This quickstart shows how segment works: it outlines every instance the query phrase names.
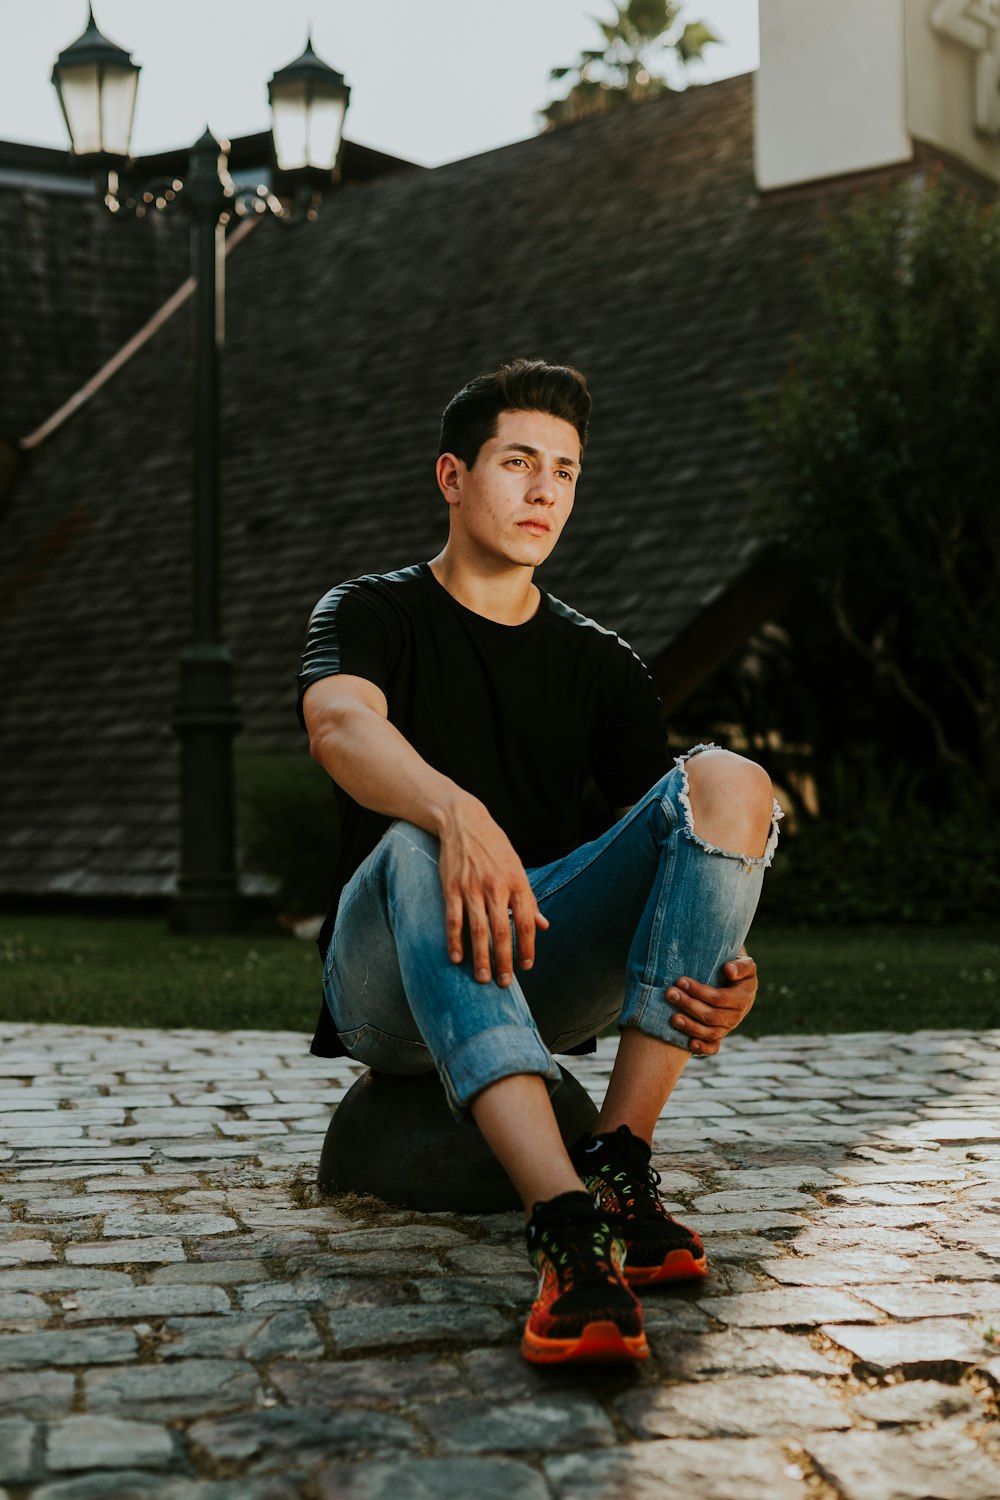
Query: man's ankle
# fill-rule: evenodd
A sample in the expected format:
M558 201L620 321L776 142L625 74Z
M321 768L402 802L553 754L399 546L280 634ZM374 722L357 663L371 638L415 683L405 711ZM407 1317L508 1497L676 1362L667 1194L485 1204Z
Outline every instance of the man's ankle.
M585 1200L588 1205L592 1205L593 1199L580 1179L577 1187L569 1189L564 1188L549 1196L535 1199L530 1205L525 1204L525 1220L529 1223L537 1209L551 1210L563 1207L570 1209L582 1206Z
M539 1200L533 1205L533 1209L542 1209L554 1211L564 1208L572 1208L592 1205L593 1201L592 1196L581 1183L580 1189L561 1192L548 1199Z
M646 1133L641 1129L617 1115L613 1117L614 1123L604 1124L599 1121L594 1127L592 1133L593 1140L606 1140L614 1137L618 1129L623 1125L627 1126L630 1133L634 1138L641 1140L652 1150L652 1132Z

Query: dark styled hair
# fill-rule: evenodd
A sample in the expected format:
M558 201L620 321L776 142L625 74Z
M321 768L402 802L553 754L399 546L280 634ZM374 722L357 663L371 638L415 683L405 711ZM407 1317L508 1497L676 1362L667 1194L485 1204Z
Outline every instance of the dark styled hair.
M549 364L541 360L518 358L492 372L476 377L451 398L442 416L438 454L453 453L472 469L483 445L496 435L499 414L504 411L539 411L558 417L574 426L579 436L581 458L586 444L592 403L584 375L573 366Z

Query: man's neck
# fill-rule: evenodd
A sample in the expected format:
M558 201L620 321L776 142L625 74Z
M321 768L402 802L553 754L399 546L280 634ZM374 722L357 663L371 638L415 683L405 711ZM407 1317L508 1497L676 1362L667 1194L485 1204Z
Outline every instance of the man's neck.
M428 563L435 577L449 593L468 609L498 623L512 625L524 624L536 614L540 603L540 590L531 581L533 569L514 567L499 573L486 572L461 562L450 554L447 547Z

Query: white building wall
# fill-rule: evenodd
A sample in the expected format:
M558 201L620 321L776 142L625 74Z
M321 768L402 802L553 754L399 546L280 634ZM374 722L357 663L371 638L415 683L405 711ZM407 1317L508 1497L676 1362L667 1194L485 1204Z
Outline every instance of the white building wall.
M911 159L913 147L906 127L906 66L904 40L904 0L839 0L833 5L821 0L760 0L760 67L755 79L755 165L758 184L762 190L859 171Z
M901 163L912 160L915 140L932 144L1000 183L1000 0L801 0L760 0L760 68L755 77L755 169L759 188L768 190Z
M909 124L914 137L944 150L989 178L1000 183L1000 0L906 0L906 34Z

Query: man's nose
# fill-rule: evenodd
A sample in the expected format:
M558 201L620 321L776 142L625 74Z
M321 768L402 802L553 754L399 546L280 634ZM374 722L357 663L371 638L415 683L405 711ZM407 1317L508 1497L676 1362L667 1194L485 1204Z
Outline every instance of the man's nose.
M544 475L535 480L531 497L533 503L552 503L556 497L556 483L553 477Z

